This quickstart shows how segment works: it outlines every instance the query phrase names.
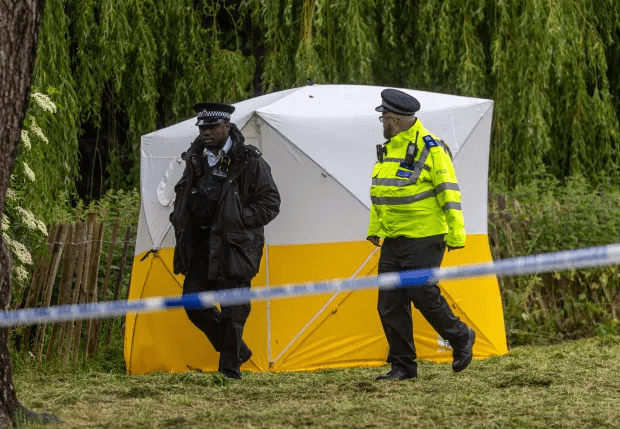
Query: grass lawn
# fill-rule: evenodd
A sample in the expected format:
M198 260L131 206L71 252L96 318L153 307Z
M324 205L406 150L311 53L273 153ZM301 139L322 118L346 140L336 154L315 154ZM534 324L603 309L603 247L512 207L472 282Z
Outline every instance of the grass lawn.
M526 346L513 348L507 356L472 362L468 369L458 374L452 373L450 365L419 362L419 380L375 382L373 378L388 371L388 367L367 369L327 370L308 373L243 373L243 380L229 380L212 373L155 374L136 376L83 369L74 373L60 372L26 363L17 364L14 376L18 397L23 404L34 411L53 413L65 422L62 426L31 424L26 428L299 428L303 427L342 428L620 428L620 337L600 337L548 346Z

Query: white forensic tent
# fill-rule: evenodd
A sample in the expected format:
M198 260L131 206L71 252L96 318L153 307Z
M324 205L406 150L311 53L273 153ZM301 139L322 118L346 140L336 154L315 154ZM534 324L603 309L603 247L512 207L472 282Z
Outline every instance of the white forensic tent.
M237 103L232 119L245 136L247 143L258 147L269 164L282 198L281 213L265 229L266 245L260 272L252 283L252 287L267 287L293 283L371 275L376 275L379 254L374 246L365 240L369 219L371 172L376 159L375 145L383 142L382 127L374 108L380 104L382 87L351 85L312 85L269 94ZM243 337L255 354L241 369L257 371L288 371L361 366L379 366L385 363L387 345L376 310L377 290L365 290L252 303L252 311ZM194 118L143 136L141 150L141 206L129 299L182 294L183 276L174 276L172 268L174 233L169 220L174 198L173 188L183 172L184 162L179 158L198 134ZM487 232L487 172L493 101L403 89L422 103L418 116L425 126L450 146L461 191L467 238L465 249L445 254L443 266L491 261ZM158 370L178 372L194 367L213 372L218 366L217 355L204 335L190 323L182 308L164 313L127 315L125 340L125 357L129 374L138 374ZM443 282L440 287L455 313L478 332L473 357L482 358L507 353L501 298L496 277ZM413 310L415 341L419 358L442 362L451 362L451 350L416 310Z

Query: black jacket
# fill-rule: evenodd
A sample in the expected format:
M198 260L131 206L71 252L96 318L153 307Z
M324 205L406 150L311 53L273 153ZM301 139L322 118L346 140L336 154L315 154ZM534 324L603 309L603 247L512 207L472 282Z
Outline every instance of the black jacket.
M264 246L264 227L279 214L280 196L271 174L271 169L258 149L253 146L244 144L245 139L235 124L231 123L230 134L233 145L227 154L231 159L231 165L221 192L219 203L211 229L210 242L209 271L208 279L220 277L243 279L250 279L255 276L259 268ZM188 199L194 176L192 163L187 161L189 152L202 155L196 140L182 157L187 163L182 177L175 186L176 198L170 220L175 230L174 274L187 274L194 251L195 226L188 208Z

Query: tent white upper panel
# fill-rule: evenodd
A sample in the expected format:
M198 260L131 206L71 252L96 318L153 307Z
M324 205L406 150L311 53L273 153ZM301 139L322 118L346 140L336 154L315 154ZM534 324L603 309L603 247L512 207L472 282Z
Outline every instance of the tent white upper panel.
M259 109L260 113L267 114L279 114L286 112L286 116L297 117L332 118L355 117L366 117L379 116L380 114L373 109L381 103L380 93L385 87L356 85L312 85L298 88L289 92L286 96ZM441 110L464 106L470 106L490 101L480 99L405 89L401 90L414 96L420 101L421 107L420 112Z
M368 210L350 191L335 180L310 158L260 119L256 119L259 132L259 138L261 149L272 167L272 174L281 196L280 214L266 227L266 244L271 245L280 245L363 241L366 237L368 225Z
M374 108L380 104L382 87L347 85L315 85L301 88L278 100L257 110L257 114L323 168L366 206L370 208L370 173L376 160L375 145L384 142L382 126L378 119L380 115ZM493 101L402 89L418 98L422 107L417 116L429 130L448 143L456 160L460 149L467 141L484 116L492 107ZM474 145L489 145L488 140L473 142ZM463 168L479 168L479 165L464 165ZM485 123L481 126L491 126Z
M180 158L181 153L187 149L198 134L198 129L195 125L197 119L193 118L143 136L142 135L141 154L141 191L143 211L140 221L147 224L142 226L144 231L149 233L151 240L139 240L136 250L141 249L159 248L170 227L168 217L171 212L174 199L174 186L181 177L185 164ZM297 90L291 89L254 98L235 104L236 109L231 119L240 129L253 117L256 109L273 102Z
M492 117L492 112L490 108L478 125L471 133L458 156L454 161L454 165L457 175L462 196L461 200L467 234L486 234L488 229L487 212L488 172L489 143ZM486 142L484 145L479 142Z

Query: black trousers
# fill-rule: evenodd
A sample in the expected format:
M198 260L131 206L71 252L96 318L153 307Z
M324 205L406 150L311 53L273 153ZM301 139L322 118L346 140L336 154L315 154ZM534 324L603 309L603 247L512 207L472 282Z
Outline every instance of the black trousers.
M251 310L250 301L239 305L221 306L221 312L217 307L196 309L185 309L190 321L206 335L216 351L220 353L219 366L219 372L236 377L240 376L240 364L247 360L252 353L242 338L244 326ZM204 234L196 248L190 266L183 285L183 294L238 288L250 288L250 280L221 279L207 280L209 256L209 239L208 234Z
M388 360L394 369L410 376L417 376L416 352L413 337L413 327L411 309L411 302L415 306L434 329L454 347L466 342L468 337L468 328L452 311L436 284L426 286L387 290L379 290L378 311L389 347ZM385 239L382 246L378 269L380 273L439 267L442 261L446 247L443 235L420 238L408 238L402 237Z

